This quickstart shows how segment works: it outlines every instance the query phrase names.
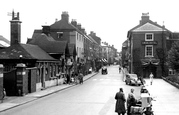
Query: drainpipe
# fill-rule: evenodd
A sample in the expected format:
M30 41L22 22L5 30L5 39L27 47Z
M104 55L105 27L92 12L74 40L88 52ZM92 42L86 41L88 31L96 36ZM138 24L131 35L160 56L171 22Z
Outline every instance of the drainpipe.
M131 71L129 72L133 73L133 35L131 38Z
M43 85L42 85L44 89L45 87L45 73L46 67L45 69L46 65L45 67L45 62L43 62L43 82L42 80Z

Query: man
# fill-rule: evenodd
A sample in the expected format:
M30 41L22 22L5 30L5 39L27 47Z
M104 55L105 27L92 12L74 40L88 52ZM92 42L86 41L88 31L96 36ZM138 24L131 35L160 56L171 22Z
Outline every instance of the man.
M117 115L122 115L120 114L125 115L126 111L125 107L125 103L126 101L125 96L123 92L123 89L121 88L120 87L119 92L116 93L115 97L116 101L115 112L119 114Z
M150 84L152 85L153 80L153 76L152 71L149 76L150 80Z
M130 115L130 112L131 106L135 106L136 104L136 100L134 94L134 89L132 88L130 93L128 94L127 103L127 114Z

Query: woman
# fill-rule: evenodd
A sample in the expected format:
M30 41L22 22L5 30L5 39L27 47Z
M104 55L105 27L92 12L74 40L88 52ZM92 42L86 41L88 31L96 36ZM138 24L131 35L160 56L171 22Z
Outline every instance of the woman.
M120 114L125 115L126 111L125 104L126 101L125 96L123 92L123 89L121 88L120 87L119 92L116 93L115 97L116 101L115 112L119 113L117 114L120 115L122 115Z

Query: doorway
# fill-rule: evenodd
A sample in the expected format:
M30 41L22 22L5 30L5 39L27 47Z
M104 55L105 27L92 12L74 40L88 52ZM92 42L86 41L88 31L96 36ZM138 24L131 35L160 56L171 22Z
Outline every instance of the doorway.
M149 78L150 73L153 73L155 79L157 76L157 67L155 65L151 64L150 64L144 67L143 68L143 77L145 78Z

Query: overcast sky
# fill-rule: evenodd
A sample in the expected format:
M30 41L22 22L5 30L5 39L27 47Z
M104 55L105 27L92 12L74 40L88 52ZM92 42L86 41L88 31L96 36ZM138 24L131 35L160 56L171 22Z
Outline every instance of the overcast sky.
M21 39L22 43L26 43L27 38L31 38L33 33L34 29L42 29L42 25L46 24L50 25L54 23L56 19L61 20L61 15L63 11L67 11L69 15L70 21L75 18L77 22L81 24L88 34L92 31L94 31L98 37L112 45L120 51L122 47L122 43L127 39L127 32L132 28L138 25L142 15L142 13L147 13L148 11L151 20L158 23L159 25L163 25L163 21L166 28L173 32L179 31L179 0L4 0L0 2L1 7L0 8L0 35L4 36L6 39L10 40L10 21L13 17L6 15L13 10L20 13L20 20L22 21L21 28Z

